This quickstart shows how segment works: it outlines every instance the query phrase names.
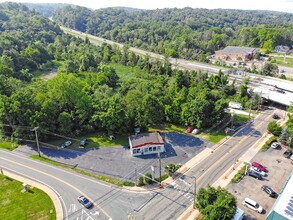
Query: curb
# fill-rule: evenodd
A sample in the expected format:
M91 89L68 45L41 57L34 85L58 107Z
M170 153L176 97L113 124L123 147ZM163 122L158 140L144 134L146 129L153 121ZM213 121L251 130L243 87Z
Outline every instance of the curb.
M63 214L63 210L61 200L61 196L52 188L44 183L43 183L39 181L24 177L22 174L19 174L13 171L9 171L8 169L1 168L2 172L1 173L6 176L8 177L27 184L37 188L45 192L51 199L54 205L56 212L56 219L60 220L64 218Z

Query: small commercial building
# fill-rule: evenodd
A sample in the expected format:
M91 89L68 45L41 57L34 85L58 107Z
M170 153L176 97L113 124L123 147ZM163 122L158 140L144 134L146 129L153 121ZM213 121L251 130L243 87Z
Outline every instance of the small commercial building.
M293 171L288 179L280 193L274 205L267 216L266 220L293 220Z
M254 56L258 51L258 49L256 48L246 47L228 46L222 50L216 51L215 52L215 58L217 59L224 60L228 60L237 61L241 60L243 61L252 59Z
M279 45L275 47L274 50L276 52L287 54L291 53L290 52L290 47L281 45Z
M165 152L165 145L164 141L159 132L154 132L150 133L145 133L141 134L133 135L129 137L129 144L132 157L133 156L135 156L153 154Z

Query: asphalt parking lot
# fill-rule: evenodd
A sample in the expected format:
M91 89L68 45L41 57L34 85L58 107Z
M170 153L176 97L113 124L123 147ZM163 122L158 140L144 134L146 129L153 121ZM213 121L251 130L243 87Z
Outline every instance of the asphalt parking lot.
M261 185L267 185L271 187L278 195L291 173L293 168L292 160L283 157L283 153L286 149L284 148L280 149L273 149L269 148L266 152L258 152L251 162L257 162L265 166L268 170L268 175L261 180L256 179L250 176L246 176L238 183L231 183L226 187L232 194L236 196L237 200L237 206L242 209L245 213L245 220L261 220L266 218L275 202L276 198L271 198L268 194L261 190ZM242 201L247 197L259 203L262 206L264 210L262 214L260 214L248 208L243 206Z
M128 180L135 182L136 177L147 172L155 174L155 177L159 177L159 159L157 154L132 157L128 148L124 146L115 146L111 147L94 148L76 149L72 149L66 148L57 150L41 148L41 151L43 155L53 160L70 165L83 170L101 175L105 175ZM181 163L181 164L185 163L206 148L214 145L214 144L200 139L192 135L174 132L161 133L165 141L166 152L161 155L161 159L162 175L164 172L164 166L170 163L177 164ZM26 154L36 154L36 148L27 146L20 146L16 151ZM154 172L152 169L153 166Z

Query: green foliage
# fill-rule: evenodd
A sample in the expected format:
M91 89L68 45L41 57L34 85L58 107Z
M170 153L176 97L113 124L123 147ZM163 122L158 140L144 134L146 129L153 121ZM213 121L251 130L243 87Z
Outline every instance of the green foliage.
M10 142L5 141L1 141L0 144L0 148L5 149L11 151L17 148L17 144Z
M161 177L161 181L163 181L169 177L170 176L166 173L167 174L163 174ZM160 177L156 177L155 180L158 182L160 182Z
M203 188L200 189L196 198L197 200L196 206L199 210L204 216L202 219L209 220L216 220L220 219L224 220L228 220L232 219L236 211L236 200L234 196L229 192L225 189L220 187L216 188L210 186L209 185L207 189Z
M143 186L144 184L144 177L143 176L139 176L138 182L138 186Z
M153 182L152 178L152 174L150 173L146 173L144 178L144 182L147 184L152 184Z
M270 148L270 145L266 144L265 144L261 147L260 151L263 152Z
M279 125L278 125L276 121L272 121L274 122L270 122L268 125L267 130L274 135L277 136L277 137L281 135L282 131L282 127Z
M277 140L278 139L274 136L271 137L267 140L265 144L269 145L273 142Z
M244 175L246 170L246 166L243 166L232 179L231 181L232 183L236 183L240 181L240 180Z

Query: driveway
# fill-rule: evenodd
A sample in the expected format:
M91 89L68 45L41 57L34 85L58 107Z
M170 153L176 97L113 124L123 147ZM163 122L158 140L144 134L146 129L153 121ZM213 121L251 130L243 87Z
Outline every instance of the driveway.
M159 177L159 159L157 155L145 155L137 157L133 157L130 155L130 151L127 147L119 146L115 146L111 147L96 148L74 149L62 149L56 150L44 148L40 148L43 155L51 159L62 163L67 164L86 171L96 173L100 175L106 175L121 179L129 180L135 182L138 175L148 172L152 173L155 177ZM173 132L167 132L165 133L161 133L165 141L166 152L161 155L161 165L162 175L164 172L164 166L170 163L177 164L181 163L181 164L185 163L203 150L204 148L213 146L213 143L202 140L192 135ZM23 145L14 150L26 154L36 154L36 149L37 148ZM154 171L152 171L152 166L154 167Z

